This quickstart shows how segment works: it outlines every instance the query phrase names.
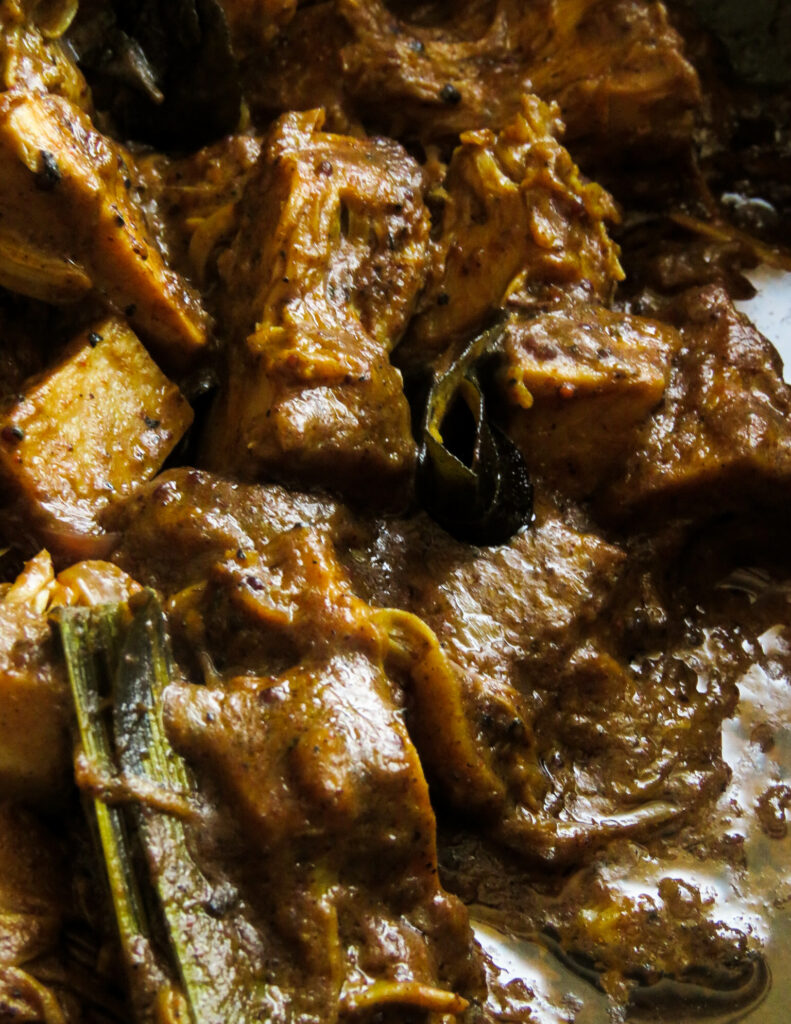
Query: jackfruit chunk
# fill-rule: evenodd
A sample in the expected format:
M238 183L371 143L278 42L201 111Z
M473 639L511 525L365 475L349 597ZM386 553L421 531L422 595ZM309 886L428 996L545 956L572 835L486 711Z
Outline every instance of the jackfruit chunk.
M42 549L24 568L13 584L0 584L0 801L13 798L36 804L52 804L60 800L71 779L71 742L68 729L71 702L65 668L58 641L50 628L48 613L53 607L65 605L93 606L104 603L125 601L141 587L113 563L89 560L71 566L56 577L49 552Z
M418 164L394 141L379 139L359 139L322 132L323 111L286 114L273 126L240 204L240 227L232 244L218 263L227 288L225 321L232 335L227 381L213 412L204 453L204 464L248 481L270 478L302 487L321 486L373 504L403 504L411 482L415 451L401 375L389 362L389 354L409 319L425 278L430 221L421 196L422 177Z
M584 180L569 153L558 141L562 128L557 107L546 105L534 96L524 96L520 113L497 135L487 129L465 133L453 155L443 187L444 205L435 248L435 260L428 284L399 355L402 365L420 361L481 329L499 308L538 310L574 299L608 302L623 274L618 259L618 249L608 236L606 224L618 219L613 200L602 187Z
M242 62L246 95L257 121L273 117L276 111L326 107L332 131L347 131L356 121L385 134L423 144L446 143L462 132L483 129L499 130L518 112L523 94L529 92L559 104L577 153L583 144L598 165L622 161L625 149L674 148L690 139L694 124L692 113L701 100L697 74L684 57L682 39L671 26L664 5L653 0L434 0L430 3L405 0L329 0L298 4L292 20L282 29L275 45ZM245 0L223 0L227 8L242 6Z
M119 319L109 317L78 336L68 347L60 363L44 374L31 379L23 393L0 418L0 469L16 493L17 507L28 529L59 554L83 554L85 549L69 549L69 538L101 534L101 513L153 476L191 423L192 410L177 388L157 367L133 332Z
M640 522L674 515L702 519L726 513L756 517L759 508L785 515L791 491L791 388L783 381L781 360L775 349L734 306L726 292L717 284L683 293L662 313L680 328L682 345L674 364L663 402L649 419L621 475L601 497L599 512L610 519L620 521L639 518Z
M55 577L48 552L42 552L27 564L23 573L0 597L0 799L23 799L29 802L50 802L59 798L66 786L70 764L70 746L68 732L68 689L64 671L46 616L46 607Z
M567 494L583 498L621 471L634 448L647 419L662 400L670 374L673 354L680 346L680 336L669 325L588 305L574 305L528 320L516 317L507 326L504 339L505 363L500 378L509 401L508 430L531 468L546 476Z
M74 52L63 36L75 14L78 5L76 0L70 0L70 4L32 2L28 0L4 0L0 5L0 91L15 89L29 93L52 93L66 97L82 109L89 110L92 105L91 91L76 62Z
M235 53L239 56L249 55L260 60L262 50L275 39L279 32L293 17L297 7L297 0L223 0L222 4L231 34Z
M13 291L52 303L75 301L93 289L113 307L124 314L169 365L183 367L206 341L206 316L194 291L165 264L157 247L148 236L141 212L131 196L132 158L117 145L95 131L87 115L61 97L11 92L0 97L0 284Z
M43 985L37 985L26 971L36 972L45 956L57 952L64 916L69 908L71 887L62 862L61 837L49 832L38 818L23 807L3 801L0 805L0 1009L3 1021L20 1023L35 1021L67 1021L61 1012L42 1013L42 1003L46 1001L48 1010L59 1009L51 995L43 1000L35 999L36 989L46 993Z

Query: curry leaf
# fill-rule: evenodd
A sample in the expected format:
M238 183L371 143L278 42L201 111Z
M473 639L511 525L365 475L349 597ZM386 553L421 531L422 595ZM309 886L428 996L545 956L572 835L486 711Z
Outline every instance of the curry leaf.
M426 511L455 538L479 545L501 544L531 521L533 490L522 455L505 433L493 422L481 378L487 361L493 355L503 331L497 326L474 339L448 369L435 376L426 398L424 415L419 421L418 495Z
M91 25L78 20L73 35L83 69L94 90L97 106L108 108L125 136L170 150L197 148L236 129L241 109L241 89L223 6L218 0L113 0L110 13L104 11L102 23L91 33ZM96 19L96 14L89 11L85 19Z

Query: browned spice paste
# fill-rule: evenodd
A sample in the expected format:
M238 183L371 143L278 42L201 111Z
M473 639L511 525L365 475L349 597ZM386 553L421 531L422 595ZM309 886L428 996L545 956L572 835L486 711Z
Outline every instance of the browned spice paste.
M91 843L77 794L181 817L206 891L181 894L213 919L215 942L190 950L213 994L195 1022L568 1022L785 1020L791 881L786 815L791 807L791 622L787 529L791 479L791 396L777 351L733 304L752 292L744 271L762 263L789 270L791 124L788 88L741 69L702 4L663 5L645 0L380 0L144 2L0 0L0 546L0 1021L185 1021L191 1019L166 941L126 972L99 855ZM191 771L191 791L177 794L101 773L73 737L74 714L52 609L137 601L151 587L164 605L177 668L160 704L167 736Z

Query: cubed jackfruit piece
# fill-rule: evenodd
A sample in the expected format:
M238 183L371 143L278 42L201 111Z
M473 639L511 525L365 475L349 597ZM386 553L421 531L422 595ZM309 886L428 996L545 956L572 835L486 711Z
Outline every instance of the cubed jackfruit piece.
M48 612L57 605L95 606L102 603L124 601L141 588L133 579L113 564L99 561L80 562L55 576L50 554L44 549L28 562L13 584L0 585L0 800L17 799L36 804L52 804L61 799L70 779L71 751L69 728L71 701L64 663L56 636L50 628Z
M607 223L618 219L612 197L598 185L584 180L568 151L558 141L562 128L558 108L544 104L534 96L524 96L520 113L497 135L488 129L465 133L453 155L444 184L444 204L429 283L398 355L402 365L418 362L481 329L500 308L540 310L573 300L608 302L622 276L617 247L608 236Z
M54 572L49 554L41 551L25 568L13 585L5 587L0 602L0 799L22 799L36 803L56 800L63 794L68 778L70 745L68 731L68 687L64 669L46 614L50 590L54 584Z
M321 131L323 111L285 114L272 128L239 206L239 231L218 265L227 285L225 322L232 335L227 379L214 408L204 447L204 464L248 481L270 478L301 487L323 486L357 500L396 507L408 501L416 454L401 376L388 357L410 317L425 277L430 222L421 194L422 177L418 164L393 140L350 138Z
M13 490L20 519L40 542L46 542L56 554L78 556L86 552L73 544L74 538L101 535L101 516L109 506L128 496L137 486L152 478L192 422L192 410L176 386L162 373L133 332L120 319L108 318L80 334L67 348L60 362L47 372L31 379L12 405L0 417L0 470Z
M682 346L676 358L663 401L646 423L640 440L618 479L600 496L598 512L612 521L647 520L675 515L699 519L728 513L753 517L771 512L786 518L791 489L791 388L784 382L782 361L774 348L736 308L721 285L709 285L702 289L692 289L675 299L664 313L681 329Z
M672 327L638 317L580 304L527 320L512 319L505 333L505 364L501 377L509 402L508 429L532 469L544 474L567 494L584 498L619 472L635 446L645 422L662 399L669 378L671 360L681 341Z
M196 292L177 274L169 268L147 230L143 214L131 193L135 169L131 155L116 143L96 131L85 113L61 97L13 92L0 96L0 283L11 290L55 304L75 301L92 290L117 311L121 311L169 366L184 367L206 343L207 318Z

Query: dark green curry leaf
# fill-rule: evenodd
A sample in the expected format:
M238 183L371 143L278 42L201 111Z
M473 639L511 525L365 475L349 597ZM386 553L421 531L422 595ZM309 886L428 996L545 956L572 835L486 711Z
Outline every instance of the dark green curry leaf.
M522 455L510 439L492 420L481 378L502 334L502 328L496 327L475 338L447 370L435 375L425 400L425 410L418 422L418 442L420 446L417 481L418 495L422 505L433 518L457 539L480 545L501 544L530 522L532 515L533 490Z
M219 0L115 0L99 15L92 11L85 17L94 21L96 30L91 33L91 22L77 20L73 33L81 64L93 88L97 104L111 113L124 136L166 149L195 149L234 130L240 121L241 89L224 10Z

